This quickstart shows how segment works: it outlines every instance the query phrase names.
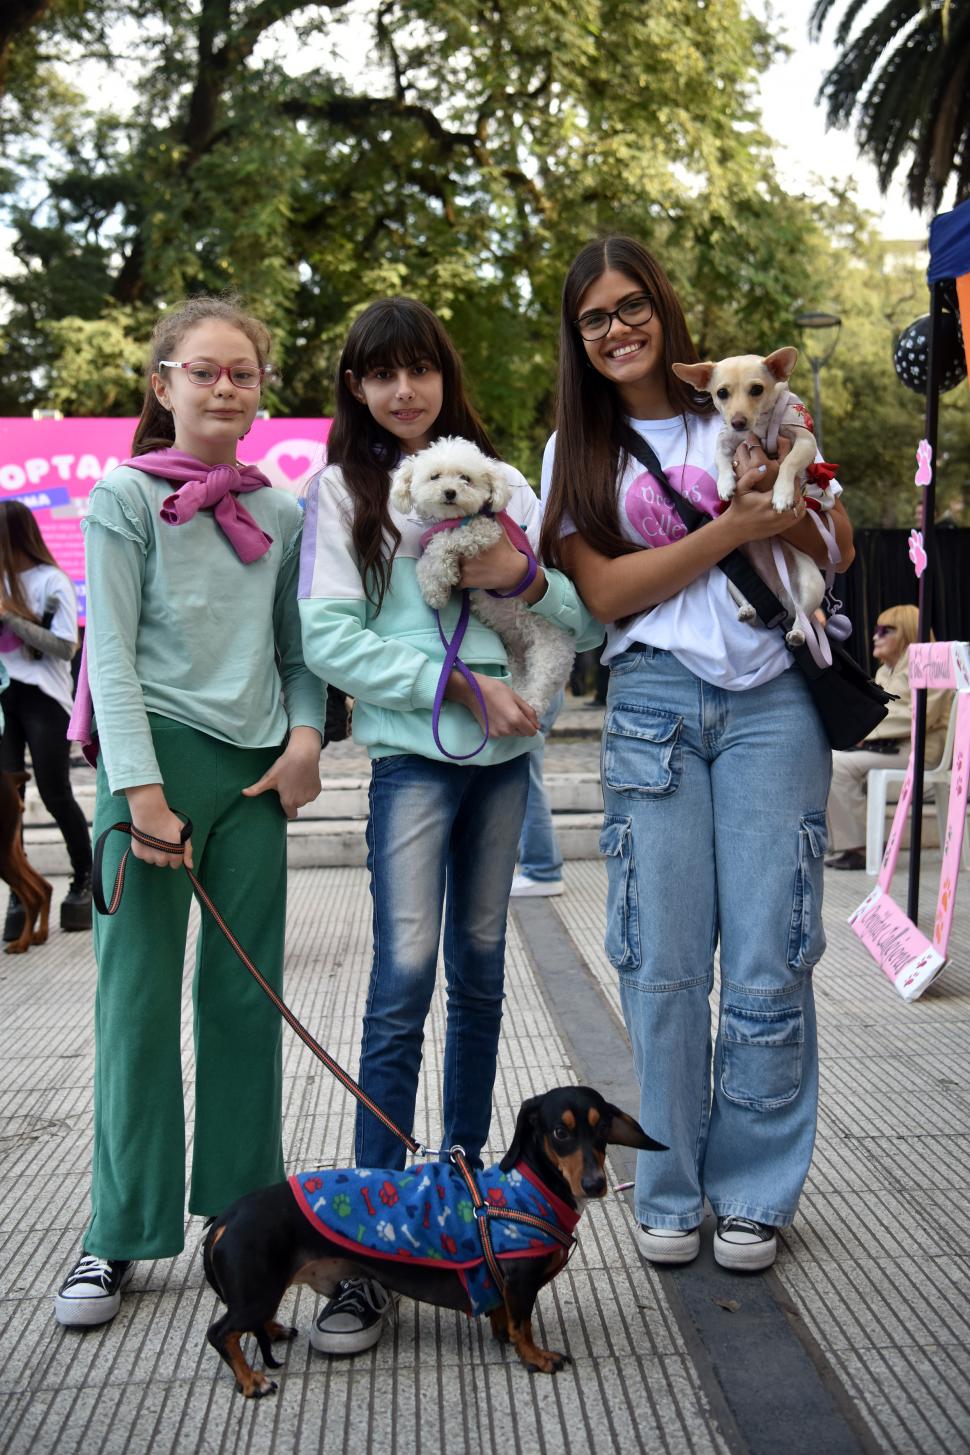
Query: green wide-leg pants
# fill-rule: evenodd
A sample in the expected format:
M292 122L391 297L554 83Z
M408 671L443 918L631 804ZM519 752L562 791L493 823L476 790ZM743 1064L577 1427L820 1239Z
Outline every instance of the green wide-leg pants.
M94 1137L91 1221L83 1243L86 1251L109 1259L144 1259L173 1256L183 1248L185 1225L185 1116L183 1100L180 1013L187 926L192 889L186 873L145 864L131 856L121 906L112 918L95 914L94 940L98 969L95 1027ZM193 985L196 1092L189 1212L215 1216L243 1193L284 1179L281 1127L282 1087L281 1018L203 909ZM241 790L259 780L281 750L234 747L164 717L149 718L168 805L191 819L195 873L254 962L277 991L282 994L286 888L286 819L275 791L244 799ZM98 770L94 836L113 823L131 820L125 796L110 793L102 762ZM109 840L104 866L107 896L128 837L118 833Z

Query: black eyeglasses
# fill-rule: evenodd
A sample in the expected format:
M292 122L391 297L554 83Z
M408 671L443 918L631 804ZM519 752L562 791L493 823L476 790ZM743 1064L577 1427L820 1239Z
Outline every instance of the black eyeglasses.
M606 336L610 330L613 320L617 318L631 327L649 322L653 315L653 300L650 294L640 294L624 300L615 310L590 310L573 321L583 340L594 341Z

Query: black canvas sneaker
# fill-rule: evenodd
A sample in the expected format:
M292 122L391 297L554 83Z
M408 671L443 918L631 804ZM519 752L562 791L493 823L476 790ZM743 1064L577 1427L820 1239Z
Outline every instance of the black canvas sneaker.
M379 1341L388 1317L394 1309L394 1297L373 1279L345 1279L312 1324L309 1337L311 1344L318 1351L333 1355L350 1355L366 1351Z
M55 1318L63 1325L70 1327L91 1327L108 1322L118 1313L121 1301L121 1289L129 1282L134 1270L133 1262L125 1260L106 1260L82 1251L76 1263L55 1297Z

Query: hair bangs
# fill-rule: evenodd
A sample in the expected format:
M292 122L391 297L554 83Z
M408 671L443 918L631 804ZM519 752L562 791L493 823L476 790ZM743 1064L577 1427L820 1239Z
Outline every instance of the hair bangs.
M407 306L409 300L396 299L375 305L360 321L361 325L353 352L355 356L345 362L358 379L376 369L384 367L405 368L424 362L430 363L441 372L445 364L436 330L425 310Z

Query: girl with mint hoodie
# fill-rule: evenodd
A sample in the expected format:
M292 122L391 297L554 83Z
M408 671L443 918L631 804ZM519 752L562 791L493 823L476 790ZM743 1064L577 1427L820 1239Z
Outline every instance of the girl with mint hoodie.
M374 302L352 325L338 366L336 411L328 443L328 466L309 486L299 588L305 660L314 672L354 698L353 732L372 757L367 838L373 909L374 952L363 1026L359 1078L364 1089L402 1129L412 1130L425 1022L435 985L442 922L447 1001L443 1101L443 1146L459 1143L478 1165L489 1126L502 1007L508 899L528 787L528 753L542 744L537 715L509 686L506 654L498 634L471 616L461 650L488 711L488 739L478 754L485 719L473 691L457 671L451 671L441 712L440 739L452 758L435 747L431 712L445 654L432 611L421 597L415 572L424 522L389 505L390 474L404 453L416 453L441 436L463 436L494 458L495 451L464 391L459 358L441 323L427 307L410 298ZM368 1280L343 1284L310 1332L314 1346L328 1353L356 1353L378 1341L390 1302L379 1286ZM541 568L520 597L531 609L569 631L580 650L598 645L601 634L565 575ZM504 536L491 550L466 562L460 585L512 591L526 576L527 561ZM371 1114L358 1105L354 1156L361 1167L403 1167L405 1147ZM504 465L514 489L507 511L537 548L540 522L539 502L520 473ZM458 621L461 592L455 592L440 618L449 639Z

